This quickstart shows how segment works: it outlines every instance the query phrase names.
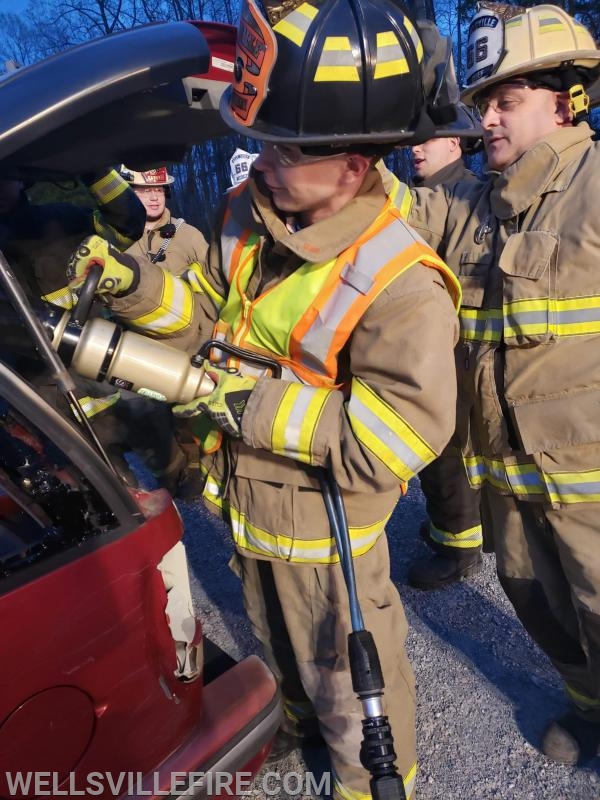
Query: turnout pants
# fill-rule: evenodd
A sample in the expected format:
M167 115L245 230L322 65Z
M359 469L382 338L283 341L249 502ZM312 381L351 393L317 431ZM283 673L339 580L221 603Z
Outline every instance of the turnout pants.
M263 646L267 662L280 681L288 724L308 721L316 716L321 733L327 744L334 773L334 794L346 800L369 797L369 775L361 765L359 756L362 739L362 707L352 688L346 640L351 630L348 597L340 565L309 564L259 560L236 554L231 566L242 578L245 606L255 634ZM414 679L404 646L407 624L399 595L390 578L387 538L383 534L370 551L354 560L357 586L366 629L373 634L380 658L385 684L384 711L390 718L397 756L396 764L404 780L407 798L412 796L416 774L415 699Z
M482 519L484 527L490 526L494 534L498 573L501 583L519 618L531 636L547 654L564 680L567 693L577 707L600 715L600 519L598 503L580 504L557 510L540 503L521 501L512 496L502 496L485 486L482 496Z
M419 478L426 501L426 509L430 521L429 536L438 551L442 548L450 555L482 548L482 531L479 506L480 500L480 491L470 488L460 452L449 445L440 456L420 471Z

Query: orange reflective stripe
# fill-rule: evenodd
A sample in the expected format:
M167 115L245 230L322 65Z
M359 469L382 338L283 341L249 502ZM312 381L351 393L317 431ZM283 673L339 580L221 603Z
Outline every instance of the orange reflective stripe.
M440 272L457 309L460 301L460 287L453 273L429 246L412 231L388 197L380 215L355 243L334 260L317 263L308 262L250 302L244 293L256 264L258 244L247 246L252 232L237 228L233 217L228 218L228 230L222 233L222 253L231 252L229 270L231 291L222 313L230 327L223 327L223 320L216 327L225 337L246 348L275 358L296 379L316 387L333 388L337 386L338 356L362 317L381 292L405 270L418 263Z

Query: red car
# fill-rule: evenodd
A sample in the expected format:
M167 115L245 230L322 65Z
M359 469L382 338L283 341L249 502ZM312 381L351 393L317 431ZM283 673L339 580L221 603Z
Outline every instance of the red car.
M165 491L135 492L125 486L77 426L54 410L23 377L21 364L41 362L38 333L10 292L10 275L4 270L0 286L0 316L16 347L3 334L0 355L0 608L3 635L0 645L0 797L92 795L98 797L232 796L251 787L250 778L262 763L280 719L280 702L275 679L260 659L254 656L236 664L202 639L201 625L192 610L179 514ZM178 125L169 159L200 138L223 132L215 107L233 61L235 30L224 25L169 23L139 29L80 46L0 80L0 102L5 112L0 123L0 160L24 176L61 175L88 167L127 161L127 143L144 129L148 151L160 145L160 126L143 126L157 108ZM97 148L91 138L101 109L106 109ZM111 115L121 120L117 135L110 127Z

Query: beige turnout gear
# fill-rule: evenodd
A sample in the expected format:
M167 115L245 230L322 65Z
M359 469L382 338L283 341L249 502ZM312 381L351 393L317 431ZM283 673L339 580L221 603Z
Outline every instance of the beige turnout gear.
M311 429L309 453L314 465L330 464L345 499L360 585L363 568L376 578L362 581L361 597L372 588L384 595L365 599L368 626L374 630L388 685L399 688L385 693L386 709L394 721L397 752L401 753L403 776L408 790L413 785L415 764L412 684L401 643L403 626L400 601L390 580L384 526L400 494L400 483L414 473L395 474L394 458L386 459L360 442L361 429L351 425L349 412L353 391L361 403L372 403L395 435L404 430L407 444L433 457L441 451L454 427L454 380L453 349L457 333L456 312L445 281L452 285L449 275L417 262L391 278L361 315L337 358L338 383L348 388L313 388L296 380L259 379L242 418L243 441L232 440L202 458L206 473L205 502L230 522L239 554L252 621L269 653L271 625L251 599L256 591L255 568L247 559L273 563L274 574L292 572L289 581L308 584L302 591L314 610L313 630L335 630L336 658L331 657L331 637L313 639L314 654L308 656L305 619L286 593L278 593L306 695L310 699L335 762L339 797L357 797L368 792L368 775L358 766L356 743L360 737L360 714L353 700L346 736L339 738L326 730L343 722L326 721L332 713L328 685L341 680L339 698L350 692L346 659L347 609L342 612L320 584L324 574L340 588L341 573L318 483L309 463L273 451L272 423L285 409L287 392L311 390L324 401ZM258 237L256 263L243 292L251 304L296 276L301 265L326 263L354 244L380 217L399 222L376 171L369 173L358 196L332 217L293 233L285 227L261 184L251 178L244 188L246 202L236 202L235 189L228 198L229 209L235 209L236 225ZM148 319L164 284L164 272L157 264L144 265L137 290L125 298L110 298L113 310L133 320ZM194 323L183 318L178 334L169 336L170 343L189 348L192 340L211 335L206 309L211 308L213 322L218 315L208 294L192 294ZM210 259L201 276L214 298L228 295L220 235L211 246ZM403 223L395 249L390 241L391 255L413 245L426 257L428 252ZM394 618L394 637L381 636L387 614ZM301 286L293 296L299 303L304 296ZM424 347L431 356L427 360L417 357ZM320 663L320 681L310 662ZM448 389L442 396L438 389L440 379ZM363 434L376 437L377 426Z
M205 261L208 245L203 235L198 229L181 219L173 218L169 210L165 209L162 215L156 222L153 228L145 230L143 236L129 248L126 252L140 259L150 259L158 253L162 246L166 244L162 252L165 257L160 259L160 265L175 275L180 275L194 263L200 264Z
M511 512L493 513L503 502L496 497L486 518L502 554L497 564L503 585L530 633L554 660L574 701L582 708L600 708L598 677L600 670L600 574L597 567L598 511L600 500L600 432L597 415L600 381L600 363L597 357L600 328L600 295L597 276L600 241L595 211L600 150L586 124L556 130L501 173L480 184L463 184L435 190L413 190L409 221L433 245L455 271L462 285L461 344L458 350L459 392L458 428L471 484L514 498ZM538 525L537 536L551 536L554 543L534 550L526 543ZM568 590L557 591L557 584L566 581L574 595L568 616L564 610ZM557 646L547 646L552 635ZM571 541L576 529L580 540Z
M265 181L252 168L248 181L230 192L205 264L184 282L154 264L141 271L139 286L128 297L109 299L115 312L125 314L132 325L187 349L212 336L276 359L283 369L281 379L260 374L241 415L241 439L231 439L214 429L204 432L205 502L231 524L249 613L267 654L280 632L271 624L272 597L259 598L258 574L269 569L304 695L311 701L335 768L334 796L340 800L367 800L370 776L359 762L362 713L351 688L347 655L348 614L346 589L315 468L327 468L340 488L346 507L351 545L367 626L375 633L386 681L385 708L394 723L395 745L408 798L412 797L416 771L412 678L403 645L405 626L397 591L391 582L384 527L400 495L401 485L441 452L455 426L455 382L452 353L457 333L456 309L461 295L454 277L437 255L407 226L365 153L380 152L383 144L428 137L433 125L427 113L422 78L423 45L414 24L394 0L316 0L312 3L261 4L245 0L238 35L234 81L221 100L221 114L233 129L276 146L317 147L319 152L299 152L299 160L352 153L361 160L362 184L351 180L345 205L332 204L317 222L300 207L298 219L285 219ZM216 345L210 358L219 364L228 359ZM284 686L288 666L279 665ZM247 369L242 359L230 365ZM441 378L448 391L437 390Z

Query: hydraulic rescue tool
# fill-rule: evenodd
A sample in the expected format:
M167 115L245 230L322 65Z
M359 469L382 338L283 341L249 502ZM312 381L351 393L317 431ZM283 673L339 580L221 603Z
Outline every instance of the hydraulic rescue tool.
M116 387L130 389L144 395L172 403L184 403L211 393L215 385L205 372L204 365L213 347L251 365L269 371L274 378L281 378L281 365L273 359L218 340L210 340L204 343L196 355L192 356L151 338L123 329L113 322L102 318L87 319L103 268L93 265L79 294L79 301L72 313L45 304L41 322L33 311L4 258L0 252L0 277L10 299L34 336L40 353L52 370L58 385L67 397L76 418L83 425L101 454L110 463L74 395L74 384L62 360L81 375L99 381L107 380ZM356 584L350 538L342 494L330 468L315 468L314 473L319 483L348 593L352 630L348 637L348 647L353 686L363 710L363 738L360 755L361 761L370 774L370 789L374 800L406 800L403 781L396 768L393 734L382 703L385 686L378 654L372 634L365 629Z

